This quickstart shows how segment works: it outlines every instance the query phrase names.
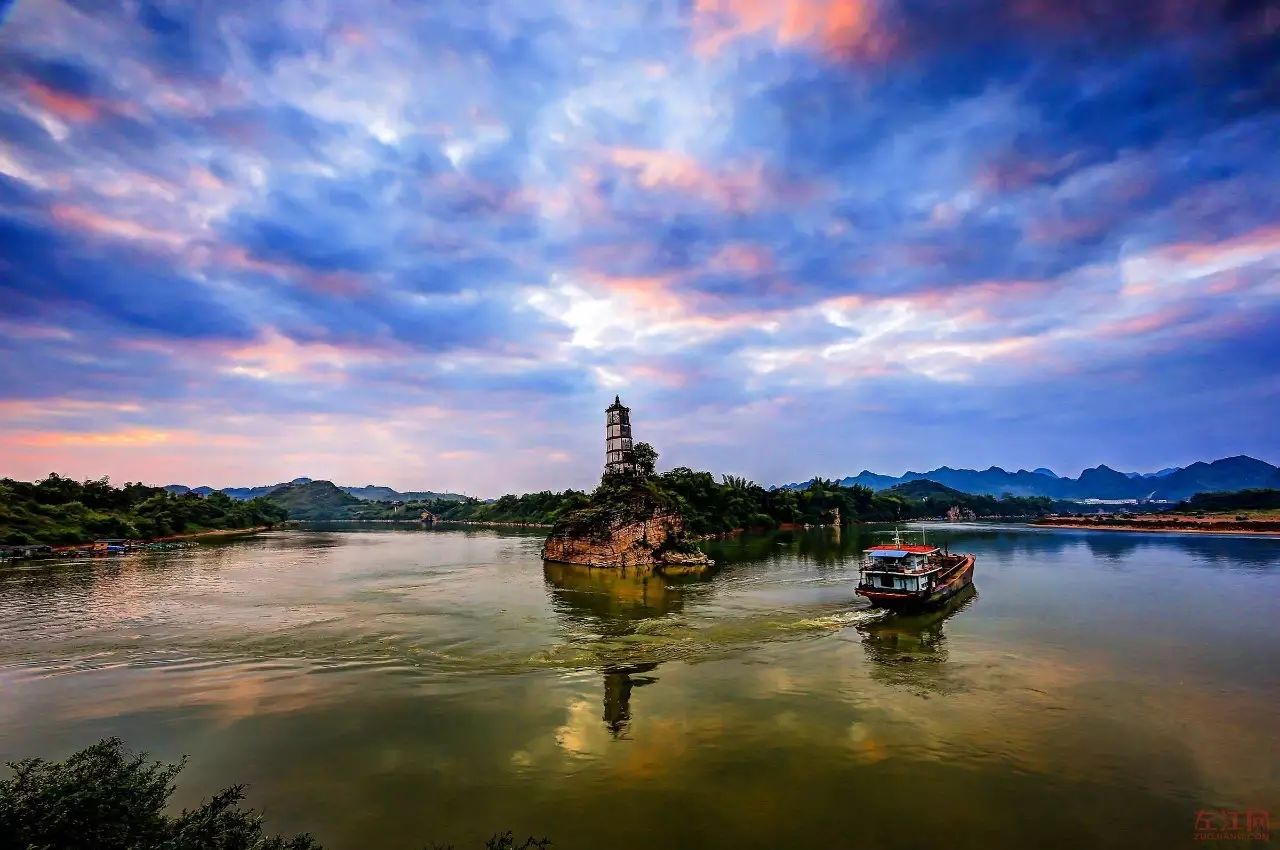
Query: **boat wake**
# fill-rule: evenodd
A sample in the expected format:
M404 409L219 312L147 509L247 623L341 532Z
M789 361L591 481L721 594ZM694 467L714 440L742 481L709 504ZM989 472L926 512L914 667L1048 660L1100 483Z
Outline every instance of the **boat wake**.
M507 675L554 669L566 671L713 659L769 643L817 638L885 616L883 611L860 607L852 609L747 613L702 620L675 615L629 621L587 620L564 624L540 647L501 646L503 639L449 641L406 630L377 633L344 631L340 622L326 617L299 627L264 634L189 640L171 634L161 650L144 640L96 645L95 641L83 640L54 663L47 658L0 658L0 668L20 676L40 677L81 674L116 668L157 668L195 672L209 665L282 664L291 669L328 674L379 668L421 675L465 673Z

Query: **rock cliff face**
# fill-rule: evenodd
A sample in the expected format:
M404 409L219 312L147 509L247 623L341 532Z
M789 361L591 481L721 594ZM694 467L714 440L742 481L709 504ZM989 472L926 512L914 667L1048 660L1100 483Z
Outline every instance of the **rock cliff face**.
M657 512L644 519L615 521L588 531L566 524L554 527L543 545L542 556L544 560L595 567L620 568L653 567L666 574L700 572L711 566L711 561L686 539L682 517L676 513Z

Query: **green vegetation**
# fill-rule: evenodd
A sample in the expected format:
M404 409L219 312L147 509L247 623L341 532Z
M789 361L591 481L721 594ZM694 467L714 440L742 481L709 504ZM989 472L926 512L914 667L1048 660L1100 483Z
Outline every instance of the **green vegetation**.
M583 511L576 508L581 498L560 505L559 517L575 509L574 519L591 524L617 517L629 510L639 515L657 505L681 512L689 534L702 536L744 529L766 530L789 524L815 525L858 522L893 522L907 519L945 517L952 508L978 516L1037 516L1051 512L1054 502L1043 497L969 495L930 481L915 481L880 493L862 485L844 486L834 481L815 477L802 488L768 489L738 476L723 476L719 481L710 473L680 467L658 475L651 472L658 453L642 442L635 448L641 469L633 483L606 475Z
M603 527L612 521L642 516L656 507L678 511L685 519L688 533L701 536L743 529L766 530L789 524L830 525L838 514L840 522L893 522L911 519L946 517L953 507L965 515L979 517L1044 515L1054 510L1054 501L1044 497L970 495L931 481L912 481L879 493L862 485L844 486L835 481L816 478L799 488L768 489L738 476L722 476L718 481L712 473L680 467L658 475L652 471L659 455L645 442L635 446L638 476L606 476L591 495L574 490L505 496L489 503L474 499L404 504L401 515L414 518L423 509L444 520L538 524L554 524L574 513L574 520L583 529Z
M592 523L630 504L639 513L657 506L682 513L690 534L707 535L742 529L770 529L786 524L830 524L838 513L841 522L887 522L945 516L952 507L977 517L1043 515L1058 506L1048 498L972 495L929 481L913 481L879 492L860 485L846 486L817 477L801 488L767 489L744 479L680 467L661 474L653 472L658 455L646 442L636 446L639 471L634 481L605 478L592 494L574 490L507 495L492 501L448 497L405 501L373 501L357 498L327 480L283 484L264 497L238 501L216 490L205 497L132 483L116 488L105 479L80 482L54 474L34 484L0 478L0 544L74 544L105 537L144 539L205 530L245 528L279 523L285 520L417 520L427 511L439 520L550 525L576 511L589 510L583 516ZM1200 494L1188 503L1195 510L1261 509L1278 490L1260 490L1231 494ZM643 493L631 486L640 481Z
M909 502L911 518L933 518L959 514L963 516L982 517L1015 517L1042 516L1053 512L1062 504L1048 497L1037 496L1021 497L1006 493L999 498L990 495L966 493L929 480L916 480L896 485L881 493L899 497Z
M369 513L377 513L376 503L369 503L349 494L328 481L312 481L304 483L293 483L281 485L263 498L295 520L325 520L358 518L363 508L370 507Z
M656 476L647 476L642 472L635 474L606 474L582 507L562 513L556 524L557 528L574 535L591 536L607 536L613 525L646 520L658 513L673 513L681 510L677 499L660 484Z
M221 791L195 810L185 810L175 818L162 813L175 788L172 781L186 763L165 765L128 752L119 738L108 738L57 763L34 758L8 764L14 776L0 782L0 846L16 848L47 848L61 850L136 850L192 848L223 848L227 850L314 850L320 846L307 834L287 838L264 835L260 816L256 812L239 808L245 786L233 786Z
M533 523L548 522L562 511L585 504L586 494L572 490L559 494L547 491L519 496L509 495L495 501L485 502L475 499L448 495L427 499L399 500L369 500L356 497L328 481L306 481L280 485L264 498L287 512L291 519L306 521L324 521L347 520L355 521L394 520L417 521L425 511L441 519L488 522Z
M521 495L505 495L497 500L486 502L471 498L462 501L452 500L436 500L422 504L422 509L427 510L443 520L481 522L537 524L550 524L566 513L589 504L589 496L582 491L568 490L561 493L546 491ZM419 506L412 503L405 507L411 511Z
M287 518L285 511L262 499L238 501L216 491L204 499L195 494L175 495L161 488L132 483L116 488L105 478L80 482L53 473L39 483L0 479L0 544L19 545L35 543L56 545L80 543L106 537L145 539L206 530L246 528L280 523Z
M745 528L773 528L782 523L831 523L834 508L839 508L842 521L890 521L911 516L910 506L903 500L878 494L866 487L843 487L817 478L802 490L768 490L744 479L727 475L718 481L712 474L681 467L659 475L606 476L592 494L574 490L504 496L490 503L477 500L408 503L402 508L405 517L416 517L419 510L428 510L443 521L455 521L554 524L575 511L579 522L594 526L611 519L636 518L657 506L681 512L691 534L713 534Z
M1261 511L1280 509L1280 489L1255 488L1229 492L1204 492L1198 493L1173 508L1174 512L1202 511L1207 512L1226 512L1246 510Z
M740 477L724 476L718 481L711 473L680 467L658 475L653 471L659 454L648 444L639 442L634 448L638 468L637 475L606 475L592 495L571 491L560 494L545 493L526 496L507 496L486 505L474 501L441 508L442 519L496 520L550 523L564 522L567 531L590 534L613 523L648 517L656 510L672 510L684 516L687 533L700 536L744 529L770 529L786 523L829 524L839 515L840 521L891 521L911 517L911 506L905 499L879 494L862 486L844 487L827 480L815 479L802 489L768 489Z
M858 521L893 521L910 515L904 500L879 494L863 486L844 487L831 480L814 478L803 489L766 489L742 477L724 476L718 483L710 473L679 467L657 477L658 486L672 495L691 533L701 535L727 532L739 529L770 529L786 524L832 524L838 517L841 524Z
M35 758L7 764L14 775L0 781L0 847L33 850L320 850L321 845L307 833L288 837L265 835L261 816L253 810L240 808L246 786L237 785L223 790L194 810L184 810L175 817L165 816L164 809L176 789L172 782L186 763L164 764L128 752L119 738L107 738L57 763ZM550 840L529 838L518 844L510 831L493 836L486 844L487 850L547 850ZM431 844L432 850L452 850L446 846Z

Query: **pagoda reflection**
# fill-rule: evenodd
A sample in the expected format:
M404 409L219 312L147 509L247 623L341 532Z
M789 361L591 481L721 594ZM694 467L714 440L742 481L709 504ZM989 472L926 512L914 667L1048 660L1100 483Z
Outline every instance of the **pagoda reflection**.
M630 702L632 689L656 682L657 677L638 675L657 669L657 663L647 663L618 668L605 668L604 678L603 721L616 738L624 735L628 728L631 718Z
M644 568L622 570L545 561L544 575L554 608L562 616L570 632L590 635L589 640L602 661L603 691L603 722L615 737L624 736L632 720L631 697L633 689L658 681L655 676L643 675L656 670L662 659L654 657L661 652L660 642L645 641L643 622L659 620L683 610L688 579L673 579Z

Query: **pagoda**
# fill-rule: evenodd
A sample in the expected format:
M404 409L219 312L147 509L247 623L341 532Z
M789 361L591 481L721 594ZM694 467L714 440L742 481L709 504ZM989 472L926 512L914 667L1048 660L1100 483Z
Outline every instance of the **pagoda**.
M702 575L713 566L712 562L698 546L696 540L685 532L685 520L674 499L661 490L649 469L645 475L638 468L633 444L629 410L616 395L613 404L606 408L606 465L600 486L588 497L587 505L560 515L552 526L542 548L542 558L549 563L638 571L638 575Z
M606 409L606 455L605 474L621 473L634 474L636 469L630 420L630 409L622 404L619 396L615 396L615 402Z

